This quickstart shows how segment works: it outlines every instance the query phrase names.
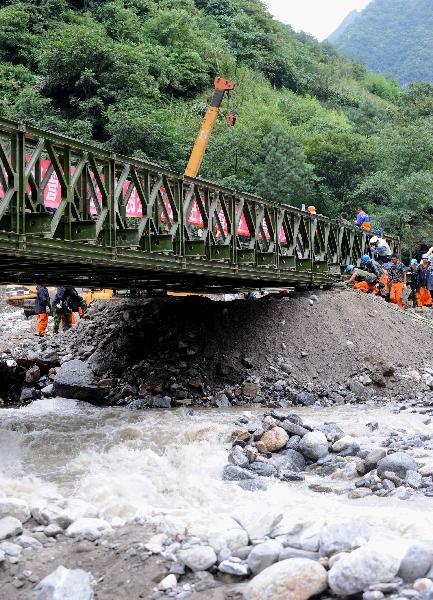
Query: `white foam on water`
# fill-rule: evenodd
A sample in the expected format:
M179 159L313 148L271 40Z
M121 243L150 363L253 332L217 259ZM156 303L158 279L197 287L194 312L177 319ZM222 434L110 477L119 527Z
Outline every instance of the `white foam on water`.
M326 483L331 480L308 477L306 483L283 483L269 479L269 489L264 492L246 492L234 483L223 482L221 478L222 469L227 460L228 438L239 410L205 410L188 417L183 410L169 411L131 411L119 408L96 408L82 403L61 399L38 401L22 409L0 410L0 494L22 497L34 506L59 495L78 498L91 503L108 519L127 519L164 513L179 517L197 534L220 529L230 516L242 512L275 511L283 514L286 523L321 522L353 517L366 519L378 530L413 536L427 536L433 527L433 513L430 509L431 500L424 497L403 501L391 497L385 498L369 497L359 500L348 500L347 495L319 494L308 489L307 484L313 480ZM347 433L358 437L360 441L379 442L390 430L403 427L410 432L420 431L430 432L431 428L424 426L420 415L402 413L390 416L389 409L344 406L331 409L295 409L308 423L316 423L335 419ZM370 431L365 424L373 419L380 423L380 433Z

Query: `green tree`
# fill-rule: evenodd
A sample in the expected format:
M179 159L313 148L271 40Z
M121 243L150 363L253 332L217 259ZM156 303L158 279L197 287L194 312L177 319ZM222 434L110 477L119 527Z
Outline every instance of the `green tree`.
M255 172L255 186L257 193L265 198L283 203L298 205L311 200L315 178L312 165L307 162L304 152L283 129L278 127L272 130L263 142Z

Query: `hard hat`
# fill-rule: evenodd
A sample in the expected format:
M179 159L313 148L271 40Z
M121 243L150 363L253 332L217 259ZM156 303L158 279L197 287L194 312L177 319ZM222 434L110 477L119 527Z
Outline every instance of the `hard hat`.
M418 263L417 259L411 259L411 263L410 264L414 265L418 265Z
M308 205L307 211L310 213L316 213L316 207L312 205L310 205L309 207Z
M383 234L383 230L381 229L377 229L376 232L378 236L384 235Z
M349 273L354 270L355 267L352 265L347 265L344 272Z
M370 260L370 256L368 255L363 255L361 259L361 263L364 265L368 263Z
M370 240L370 244L374 244L378 242L379 240L380 239L376 236L373 236Z
M422 260L426 259L429 260L429 256L427 254L423 254L425 255L422 255Z

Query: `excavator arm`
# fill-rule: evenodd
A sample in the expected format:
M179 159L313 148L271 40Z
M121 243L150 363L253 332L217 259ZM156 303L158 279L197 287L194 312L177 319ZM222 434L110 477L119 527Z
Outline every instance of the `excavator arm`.
M221 77L216 77L214 81L214 94L210 106L209 106L203 119L199 133L197 137L184 174L187 177L195 178L198 173L211 135L218 116L219 112L225 93L234 89L236 83Z

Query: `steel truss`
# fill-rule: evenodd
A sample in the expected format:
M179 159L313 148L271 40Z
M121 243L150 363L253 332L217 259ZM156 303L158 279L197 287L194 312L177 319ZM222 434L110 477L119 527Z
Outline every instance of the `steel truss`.
M351 226L343 226L323 216L312 217L299 209L219 186L201 179L189 179L155 164L111 153L99 147L11 121L0 120L0 282L57 283L110 287L178 287L192 289L238 289L243 287L286 286L300 284L327 284L341 277L341 266L350 263L357 265L368 248L369 233ZM60 188L55 209L47 206L47 195L54 179ZM127 216L127 207L133 197L141 204L142 214L134 218ZM394 251L399 252L399 239L387 238ZM197 210L200 224L197 228Z

